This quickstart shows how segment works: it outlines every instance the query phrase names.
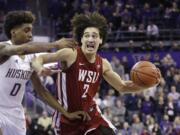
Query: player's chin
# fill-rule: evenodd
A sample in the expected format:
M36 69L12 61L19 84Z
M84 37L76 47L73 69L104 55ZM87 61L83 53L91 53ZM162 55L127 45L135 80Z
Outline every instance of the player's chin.
M32 39L27 39L22 42L24 43L32 42Z
M88 52L86 53L93 54L97 52L97 50L95 48L91 49L93 48L85 50Z
M28 38L28 40L30 43L33 39L32 38Z
M91 55L95 54L95 52L93 51L86 51L86 54Z

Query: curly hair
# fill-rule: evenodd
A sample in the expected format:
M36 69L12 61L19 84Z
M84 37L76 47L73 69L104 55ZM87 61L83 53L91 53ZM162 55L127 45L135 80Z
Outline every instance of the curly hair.
M73 35L74 37L81 46L81 39L83 35L84 31L87 27L94 27L98 29L100 34L100 39L101 37L103 41L102 45L106 41L107 35L107 27L108 29L107 21L105 17L96 12L91 13L86 15L84 14L77 14L72 18L71 23L71 24L73 28Z
M11 31L12 29L25 23L31 23L31 24L35 21L35 17L32 13L31 11L12 11L8 13L5 19L4 26L4 31L6 35L10 40L11 38Z

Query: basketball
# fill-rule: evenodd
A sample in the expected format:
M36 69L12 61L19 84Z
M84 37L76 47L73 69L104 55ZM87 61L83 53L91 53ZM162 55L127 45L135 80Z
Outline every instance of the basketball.
M149 87L154 86L158 84L159 84L161 76L161 74L159 68L158 68L152 63L148 61L140 61L136 63L132 68L130 74L131 79L134 83L140 85L138 86Z

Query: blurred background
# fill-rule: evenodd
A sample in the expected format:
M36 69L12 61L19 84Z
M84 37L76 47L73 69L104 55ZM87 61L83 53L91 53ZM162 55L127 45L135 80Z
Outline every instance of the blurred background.
M144 92L133 94L126 94L118 93L103 80L102 81L99 91L95 98L102 112L118 129L118 135L180 135L180 0L113 0L109 1L101 0L0 0L0 41L7 40L3 32L3 23L6 12L14 10L30 10L36 15L36 21L34 25L34 41L52 41L64 37L71 37L72 35L70 23L71 18L77 13L82 13L87 14L90 12L97 11L107 18L109 27L108 32L108 38L106 43L99 51L100 55L108 59L111 63L113 68L122 78L126 80L130 79L129 74L131 68L138 60L147 60L153 62L156 66L160 68L162 75L161 83L158 86ZM28 130L27 135L54 135L51 125L51 117L54 110L44 103L33 90L30 82L28 81L23 103L26 112L27 128ZM55 97L56 92L55 83L56 75L41 78L43 83Z

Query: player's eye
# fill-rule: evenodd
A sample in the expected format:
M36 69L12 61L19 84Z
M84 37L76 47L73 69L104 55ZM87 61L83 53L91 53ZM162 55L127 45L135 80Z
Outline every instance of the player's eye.
M87 34L86 34L83 36L87 38L91 36Z
M98 35L92 35L93 38L98 38Z
M24 31L26 33L30 32L31 30L32 32L31 28L25 28Z

